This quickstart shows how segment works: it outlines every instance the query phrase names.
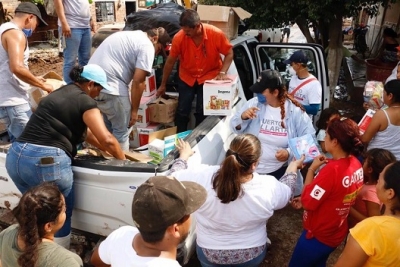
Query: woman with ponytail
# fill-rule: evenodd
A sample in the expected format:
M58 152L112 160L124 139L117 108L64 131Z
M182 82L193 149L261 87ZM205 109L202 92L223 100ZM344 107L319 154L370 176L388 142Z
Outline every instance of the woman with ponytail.
M181 155L173 164L170 173L180 181L191 181L201 184L207 191L207 197L206 201L195 214L196 220L197 242L197 256L203 266L241 266L245 267L258 266L265 258L267 247L270 242L267 236L266 225L267 220L272 216L275 210L285 207L293 195L298 168L302 167L304 157L297 161L292 161L287 168L286 173L279 181L270 175L259 175L255 171L261 155L261 143L253 134L243 134L235 137L231 143L225 158L220 166L202 166L198 168L187 168L187 160L193 153L188 143L180 140L177 146Z
M308 169L301 197L293 199L292 204L296 209L304 208L303 223L304 229L294 249L289 265L289 267L313 267L326 266L326 262L330 254L339 246L346 236L348 232L347 216L355 202L357 195L363 184L363 168L357 157L362 152L364 147L361 141L358 125L353 120L345 118L334 118L328 124L325 139L325 149L332 155L332 159L328 159L324 156L316 157Z
M2 267L50 267L54 266L63 267L79 267L83 266L82 260L79 256L60 246L53 242L55 233L62 227L66 218L65 213L66 209L64 197L57 187L57 186L48 182L46 182L31 188L24 193L18 205L14 208L12 212L18 224L12 225L0 233L0 256Z
M263 152L256 170L258 173L271 175L278 178L284 174L287 164L293 156L288 147L288 140L297 137L307 134L316 135L310 118L299 103L288 94L281 77L278 71L272 70L264 70L260 75L257 82L249 89L258 96L249 100L232 118L230 122L232 131L236 133L250 133L258 137L261 143ZM295 195L300 195L303 183L303 179L299 171Z
M72 160L77 153L77 146L84 141L109 153L118 159L126 159L117 140L106 128L101 114L94 99L102 89L109 90L106 75L103 69L96 65L92 64L83 67L79 66L73 68L70 75L74 83L62 87L43 98L35 112L31 117L22 133L10 147L6 159L6 168L9 175L19 190L24 193L31 187L46 181L53 181L59 188L66 200L67 212L65 226L56 234L55 242L69 248L71 225L71 219L74 201L73 184Z

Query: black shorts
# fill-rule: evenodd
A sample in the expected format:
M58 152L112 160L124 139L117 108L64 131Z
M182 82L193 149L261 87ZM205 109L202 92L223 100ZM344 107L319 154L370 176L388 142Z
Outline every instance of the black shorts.
M286 33L287 37L288 39L290 35L290 28L284 28L283 30L282 37L283 39Z

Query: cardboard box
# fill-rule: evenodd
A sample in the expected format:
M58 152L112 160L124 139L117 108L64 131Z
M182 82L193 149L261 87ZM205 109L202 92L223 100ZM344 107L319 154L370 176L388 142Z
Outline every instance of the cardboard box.
M202 22L210 24L215 26L222 30L230 41L238 36L238 32L239 20L243 20L252 16L252 14L239 7L216 6L212 5L197 5L197 11L199 15Z
M183 139L193 131L190 130L176 134L177 127L172 127L155 132L151 133L149 137L149 142L148 146L149 156L153 158L152 163L159 164L165 156L171 151L175 148L176 143L178 139Z
M371 110L373 109L368 109L366 113L364 115L360 121L358 125L359 125L359 130L361 135L363 135L371 122L372 118L376 112L377 111Z
M162 126L161 124L153 123L145 127L134 127L130 135L129 139L130 147L136 148L148 144L149 136L150 133L158 131Z
M176 109L177 109L178 101L176 98L169 97L167 98L163 98L159 97L149 104L150 116L150 120L151 122L160 123L169 123L174 121L175 117Z
M29 93L29 97L31 108L36 109L39 103L42 98L48 95L49 94L45 91L37 87L32 87L32 88ZM51 71L42 76L42 77L46 79L46 83L48 83L52 85L55 90L66 84L62 77L56 73L52 71Z
M235 75L227 75L231 80L220 81L214 80L209 80L205 81L203 88L203 101L204 115L212 115L227 116L231 115L232 111L232 107L236 98L238 94L238 77Z
M157 89L156 82L155 71L156 70L152 69L152 73L151 76L147 77L146 78L146 82L145 80L146 86L143 92L142 96L148 96L155 95Z
M150 121L150 112L148 104L149 104L154 100L156 99L156 95L154 94L150 96L142 96L138 110L138 118L136 123L134 124L138 127L145 127L149 125Z

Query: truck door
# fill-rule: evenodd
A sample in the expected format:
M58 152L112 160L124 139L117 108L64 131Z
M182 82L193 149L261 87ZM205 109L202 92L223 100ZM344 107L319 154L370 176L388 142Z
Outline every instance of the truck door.
M257 43L253 42L248 44L252 46L249 50L254 53L253 58L255 58L255 63L257 70L257 76L262 71L268 69L274 69L279 71L287 86L291 78L291 76L288 70L289 65L284 64L283 61L289 58L296 50L303 50L309 59L308 66L309 72L315 76L320 82L322 86L322 97L320 110L316 116L314 116L314 123L318 120L320 111L326 108L329 107L330 100L329 85L326 61L322 46L316 44L278 43Z

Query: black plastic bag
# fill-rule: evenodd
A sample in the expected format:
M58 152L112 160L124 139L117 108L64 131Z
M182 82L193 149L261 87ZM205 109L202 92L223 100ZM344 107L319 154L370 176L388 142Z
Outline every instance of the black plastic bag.
M161 4L156 7L152 9L135 12L128 15L127 18L124 29L122 30L139 30L146 31L153 28L163 27L167 31L171 38L180 30L179 19L180 15L185 9L185 8L175 3L169 2L170 3Z

